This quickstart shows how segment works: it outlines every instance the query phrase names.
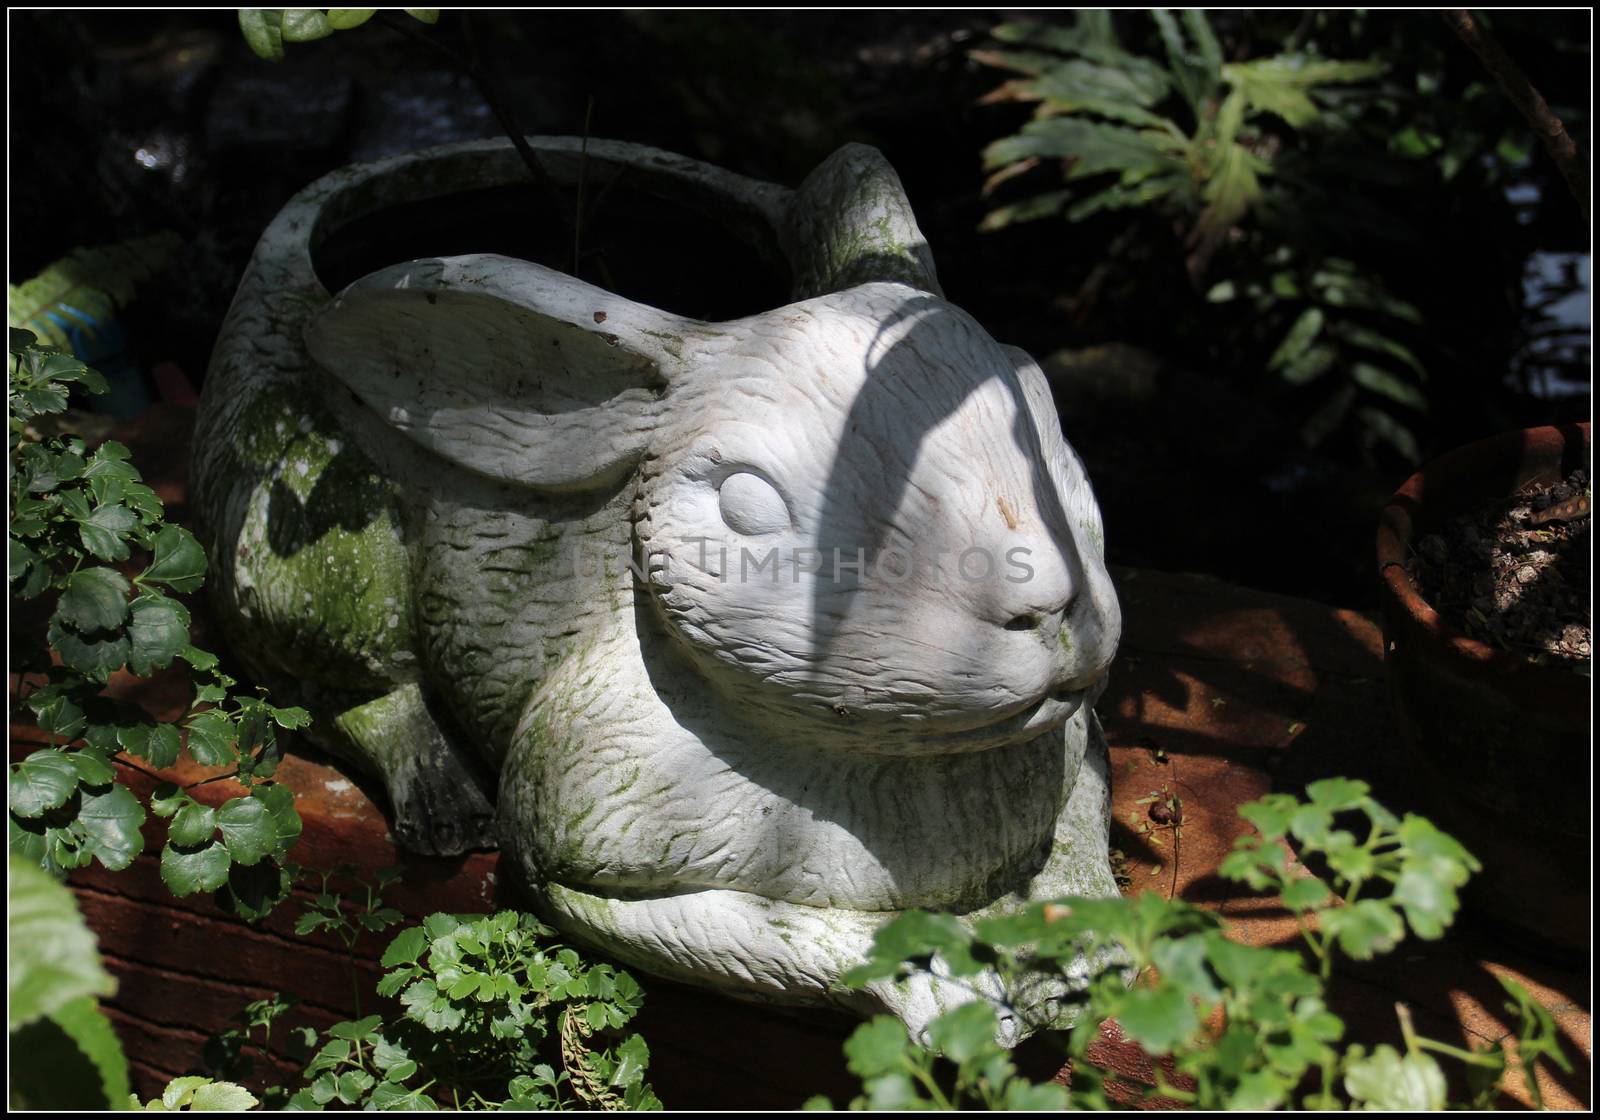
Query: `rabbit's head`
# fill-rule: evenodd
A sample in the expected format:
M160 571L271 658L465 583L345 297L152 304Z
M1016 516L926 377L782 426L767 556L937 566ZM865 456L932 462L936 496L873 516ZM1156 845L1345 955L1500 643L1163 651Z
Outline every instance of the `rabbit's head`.
M466 469L549 493L617 486L635 475L635 563L646 572L650 599L685 654L729 702L810 740L883 753L943 753L996 747L1057 729L1097 693L1120 636L1120 612L1104 565L1100 517L1081 464L1064 440L1042 373L1021 351L1001 347L968 316L940 298L900 283L869 283L735 322L707 324L666 315L527 262L480 256L411 262L358 281L306 333L311 354L407 436Z

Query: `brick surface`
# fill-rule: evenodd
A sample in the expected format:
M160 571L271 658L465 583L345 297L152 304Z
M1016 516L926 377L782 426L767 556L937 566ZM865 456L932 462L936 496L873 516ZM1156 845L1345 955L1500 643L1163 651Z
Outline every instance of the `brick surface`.
M1405 809L1406 787L1388 714L1379 628L1364 615L1185 575L1119 569L1115 574L1127 619L1122 653L1100 710L1113 751L1113 843L1124 855L1130 894L1152 889L1218 910L1238 939L1260 945L1294 945L1297 925L1282 909L1215 875L1217 863L1246 829L1236 807L1270 790L1337 773L1367 778L1392 807ZM150 821L145 855L120 874L85 868L71 881L121 987L108 1004L132 1060L140 1093L155 1095L166 1078L195 1069L201 1046L248 1001L284 989L306 998L300 1021L322 1025L351 1013L351 961L336 940L293 935L294 901L256 930L219 913L206 896L174 900L161 884L155 859L164 825ZM1482 1046L1506 1037L1508 1027L1498 975L1515 975L1555 1017L1575 1059L1574 1073L1543 1076L1547 1106L1586 1109L1591 1102L1589 973L1532 958L1464 922L1438 943L1407 940L1387 959L1339 968L1332 1004L1348 1021L1348 1039L1398 1042L1395 1003L1405 1002L1421 1032L1459 1045ZM855 1088L839 1050L853 1023L825 1013L796 1014L742 1004L646 977L648 996L637 1026L652 1045L651 1081L670 1108L796 1108L815 1092L846 1101ZM413 918L438 910L483 911L516 903L490 852L448 861L404 858L396 851L371 782L308 753L287 759L279 776L297 790L305 830L293 858L314 869L348 862L370 871L400 863L406 872L389 901ZM163 404L118 435L170 504L181 513L189 410ZM167 719L188 701L181 682L165 676L147 684L120 677L113 687ZM1093 1054L1135 1082L1151 1083L1149 1061L1110 1027ZM1140 832L1151 791L1175 792L1183 801L1183 836ZM1056 1053L1037 1041L1018 1050L1018 1065L1035 1077L1067 1076ZM382 938L361 943L355 966L369 994ZM1508 1075L1504 1104L1525 1103L1519 1079ZM27 731L13 727L13 755L29 750ZM198 796L221 799L225 785L198 786ZM201 772L182 769L173 776L192 782ZM129 771L135 787L153 779Z

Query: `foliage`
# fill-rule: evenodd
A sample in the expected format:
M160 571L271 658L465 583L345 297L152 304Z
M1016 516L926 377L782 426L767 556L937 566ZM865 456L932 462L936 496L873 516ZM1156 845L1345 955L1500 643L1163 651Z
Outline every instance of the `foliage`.
M167 1085L160 1097L141 1104L135 1095L129 1099L133 1108L151 1112L194 1111L242 1111L252 1109L260 1103L254 1095L239 1085L200 1076L187 1076L174 1079Z
M239 9L238 16L241 30L248 44L257 55L269 61L283 61L285 43L313 41L331 36L335 32L356 28L370 20L377 9ZM406 14L425 24L437 24L440 9L403 9Z
M1435 1054L1464 1063L1475 1106L1488 1108L1507 1059L1501 1044L1472 1052L1416 1036L1401 1005L1405 1050L1341 1044L1346 1027L1324 1000L1334 949L1361 960L1390 950L1407 935L1439 938L1456 913L1456 891L1478 865L1458 843L1415 814L1396 819L1358 781L1331 779L1308 786L1308 800L1276 793L1240 809L1259 834L1242 838L1218 870L1224 878L1273 891L1300 921L1315 969L1295 950L1247 946L1231 941L1216 914L1151 892L1132 898L1073 899L1036 903L1013 915L981 919L969 926L950 916L910 912L880 930L869 960L845 978L852 986L894 977L938 957L954 979L993 967L1007 993L1022 993L1040 973L1063 972L1082 957L1092 964L1080 1023L1064 1040L1072 1066L1071 1086L1029 1083L996 1042L996 1007L985 999L966 1004L935 1019L927 1032L933 1051L914 1044L896 1020L881 1016L860 1027L845 1046L849 1066L865 1083L856 1108L1108 1108L1117 1075L1093 1066L1088 1048L1110 1018L1154 1059L1157 1085L1120 1088L1208 1109L1335 1108L1444 1108L1446 1081ZM1523 1074L1536 1101L1533 1063L1547 1058L1565 1067L1551 1019L1516 982L1502 977L1523 1041ZM1283 840L1292 835L1304 856L1325 862L1329 882L1291 871ZM1008 1012L1027 1017L1024 1001L1007 996ZM831 1107L823 1097L807 1107Z
M336 1104L385 1110L435 1110L443 1103L458 1109L658 1109L661 1105L643 1079L650 1052L641 1036L620 1034L642 1005L643 991L630 975L603 964L587 964L573 949L547 942L554 932L531 917L511 910L483 916L436 915L394 937L381 959L387 971L376 988L379 995L398 999L404 1017L387 1021L380 1014L339 1023L322 1033L306 1026L290 1030L291 1051L309 1055L302 1086L287 1099L289 1109L320 1108ZM295 1000L276 997L249 1005L244 1026L220 1050L229 1072L238 1071L241 1043L252 1043L264 1053L275 1023L295 1007ZM303 919L297 928L302 934L323 924ZM325 917L329 906L321 904L305 917ZM369 897L366 915L384 913Z
M8 323L12 329L26 329L52 347L67 352L84 351L114 317L115 310L132 300L137 285L165 267L181 244L178 236L170 231L103 246L79 248L45 268L41 273L20 285L8 285Z
M1010 193L1041 178L1034 170L1058 166L1055 183L994 207L983 224L989 229L1053 216L1080 223L1094 216L1122 223L1115 253L1127 266L1131 238L1160 259L1174 229L1189 282L1205 301L1193 309L1191 346L1207 344L1218 362L1292 407L1305 442L1313 447L1341 434L1415 463L1424 454L1416 434L1443 391L1430 372L1450 359L1430 317L1460 310L1421 304L1441 297L1437 270L1420 268L1439 249L1419 232L1418 200L1484 177L1485 191L1503 199L1505 169L1527 161L1529 137L1505 114L1484 111L1494 92L1481 82L1468 87L1462 104L1441 95L1436 71L1415 69L1416 45L1400 56L1361 13L1308 13L1293 34L1250 36L1251 15L1217 15L1238 33L1225 44L1207 13L1150 12L1151 30L1124 21L1124 31L1157 41L1149 51L1125 46L1110 12L1081 11L1071 26L1013 22L994 29L999 46L974 53L980 61L1016 74L984 100L1033 106L1032 120L984 150L988 192ZM1340 45L1365 57L1329 55ZM1377 55L1413 61L1390 66ZM1398 291L1391 276L1417 291Z
M20 1108L104 1108L128 1095L128 1067L121 1046L95 1000L114 991L116 985L101 964L94 937L84 923L70 892L30 861L11 855L8 882L8 1031L13 1062L10 1083L11 1105Z
M172 595L193 592L204 582L205 556L189 531L165 522L162 503L131 465L126 447L109 441L92 451L76 436L37 439L29 421L65 410L70 387L103 392L102 377L73 357L39 346L30 331L11 331L9 580L14 604L53 595L44 641L13 654L18 699L52 744L11 765L9 780L9 849L57 875L96 860L111 871L127 867L143 848L144 803L118 777L117 766L143 768L116 755L122 751L157 769L171 767L185 749L194 761L243 786L245 792L211 807L169 781L156 786L149 808L172 822L159 860L162 878L177 896L208 889L247 917L261 915L288 890L280 863L300 832L291 791L270 781L281 753L275 729L305 726L309 718L302 709L274 707L264 696L238 696L215 656L190 644L188 609ZM111 675L122 669L142 677L178 663L187 664L195 698L181 725L155 721L137 705L105 694ZM136 551L149 558L142 566L132 562Z

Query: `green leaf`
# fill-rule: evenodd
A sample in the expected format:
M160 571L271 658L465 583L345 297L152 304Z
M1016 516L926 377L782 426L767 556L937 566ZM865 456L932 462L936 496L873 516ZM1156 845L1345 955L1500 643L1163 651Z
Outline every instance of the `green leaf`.
M849 1070L863 1079L876 1078L900 1068L909 1040L905 1029L898 1020L888 1016L875 1016L855 1030L844 1044L844 1052Z
M78 822L85 834L82 848L110 870L120 870L128 866L143 848L143 837L140 830L146 816L145 809L129 790L121 785L114 785L100 793L85 791L78 815Z
M1344 953L1354 959L1365 960L1391 949L1403 938L1405 926L1400 917L1387 903L1370 899L1358 901L1351 905L1331 908L1322 912L1319 917L1323 929L1334 936Z
M177 593L188 593L198 589L203 584L206 562L203 550L195 537L186 529L170 525L162 528L156 536L152 546L153 560L140 578L143 582L163 583Z
M335 30L327 16L321 10L311 9L289 9L283 11L281 23L281 33L284 42L301 42L312 41L330 36Z
M223 804L216 812L216 822L230 855L235 862L247 866L253 865L276 850L279 838L277 823L262 800L252 796L235 798Z
M1268 361L1268 369L1279 372L1303 356L1322 329L1325 319L1323 311L1317 307L1311 307L1302 312Z
M115 983L102 966L94 937L82 920L70 890L32 863L15 855L10 858L8 885L8 1029L12 1031L60 1010L80 997L108 996L115 991Z
M174 764L178 758L182 739L177 727L171 724L155 724L151 725L135 725L119 729L118 738L123 748L143 758L157 768L165 768Z
M1326 904L1331 895L1326 885L1316 878L1303 878L1292 881L1281 892L1282 903L1291 910L1298 912L1316 909Z
M1163 984L1154 988L1137 988L1128 992L1117 1008L1116 1017L1127 1036L1150 1052L1156 1054L1169 1053L1188 1040L1199 1027L1199 1020L1190 998L1179 987Z
M132 621L128 629L129 647L127 661L129 670L140 676L147 676L171 663L174 657L189 644L190 614L183 605L163 595L147 593L134 600L132 606Z
M1344 1079L1345 1088L1352 1098L1370 1110L1401 1111L1438 1111L1444 1109L1446 1102L1446 1086L1443 1074L1435 1060L1425 1052L1417 1051L1402 1056L1391 1046L1380 1044L1369 1057L1358 1057L1347 1064Z
M929 1041L934 1048L956 1063L964 1064L998 1049L995 1042L998 1022L994 1009L985 1001L980 1000L964 1004L935 1018L928 1026Z
M80 774L65 753L57 749L47 749L32 753L12 770L8 783L9 805L12 812L23 818L35 818L66 803L78 786Z
M1383 63L1319 60L1297 55L1281 55L1274 57L1231 64L1221 67L1224 79L1243 93L1251 110L1276 114L1293 127L1303 128L1316 122L1321 114L1308 92L1320 85L1353 83L1379 76L1387 69Z
M130 588L127 580L119 573L109 568L94 567L80 570L69 576L59 600L56 613L59 618L81 631L107 630L120 626L128 615L129 606L126 597Z
M406 14L425 24L432 25L437 23L440 15L441 9L402 9Z
M1351 365L1351 376L1358 385L1418 411L1427 411L1427 398L1416 388L1387 370L1367 362L1356 362Z
M230 863L228 851L221 842L214 842L204 847L191 851L181 851L169 843L162 851L160 869L162 879L175 896L181 897L203 891L216 890L227 882Z
M610 1079L610 1085L618 1087L624 1087L640 1082L649 1063L649 1049L644 1039L636 1034L630 1036L619 1045L616 1052L617 1066Z
M1124 177L1124 181L1182 169L1184 165L1162 149L1151 133L1069 117L1030 121L1018 134L992 143L984 150L984 166L992 169L1023 159L1038 157L1070 159L1071 163L1064 174L1069 181L1114 171Z
M1056 1112L1065 1111L1069 1106L1069 1096L1065 1087L1054 1083L1032 1084L1022 1080L1013 1080L1005 1087L1004 1108L1009 1111Z
M88 551L102 560L119 561L127 559L131 553L124 539L137 525L137 517L132 511L121 505L102 505L95 508L88 516L77 521L81 541Z
M427 945L427 937L422 927L413 927L397 935L390 943L383 955L380 964L385 968L392 968L402 964L414 963Z
M125 633L106 639L89 640L53 620L47 632L47 639L60 656L64 665L99 683L108 681L110 674L125 664L129 642Z
M194 716L187 725L187 743L189 752L196 762L205 766L220 767L233 763L237 757L234 745L237 732L233 722L221 711L213 709Z
M195 801L189 801L175 815L169 828L169 838L171 843L180 847L198 847L212 842L216 827L216 814L212 808Z
M210 1082L195 1089L190 1104L191 1111L244 1111L254 1108L261 1102L244 1087L227 1082Z
M240 27L247 43L258 56L268 61L282 61L284 57L283 40L283 10L255 9L240 9L238 15Z
M1219 149L1209 179L1201 193L1206 206L1196 221L1195 230L1202 237L1216 236L1238 223L1262 198L1258 174L1269 169L1266 163L1236 142Z
M1391 896L1391 901L1400 905L1412 930L1422 939L1435 939L1440 938L1453 920L1458 904L1456 891L1448 882L1442 879L1429 868L1408 867L1401 873Z
M83 785L96 787L110 784L115 778L115 770L110 764L107 756L92 748L87 748L69 753L68 758L76 770Z
M327 21L334 30L346 30L355 28L370 20L375 13L375 9L331 9L327 11Z
M1278 793L1270 794L1238 808L1238 815L1254 825L1266 840L1275 840L1283 837L1288 831L1290 822L1298 806L1296 799L1292 795Z

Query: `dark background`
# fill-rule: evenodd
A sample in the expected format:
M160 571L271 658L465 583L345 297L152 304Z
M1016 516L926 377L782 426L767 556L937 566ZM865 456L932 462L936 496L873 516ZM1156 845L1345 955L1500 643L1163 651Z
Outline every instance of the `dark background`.
M1002 13L448 12L430 33L459 48L468 29L526 132L591 135L638 141L791 186L844 141L876 144L900 173L951 299L973 313L997 337L1048 361L1068 436L1086 460L1104 508L1113 562L1197 572L1350 607L1374 604L1372 529L1380 503L1414 468L1399 458L1354 445L1303 446L1288 402L1207 334L1204 302L1178 266L1116 246L1117 222L1048 220L983 234L982 147L1020 127L1026 108L978 103L1004 76L970 59ZM11 12L11 281L22 281L72 249L171 229L184 243L173 263L123 313L128 352L140 369L173 360L199 386L212 342L257 235L290 195L335 166L453 140L502 134L475 87L428 47L376 23L317 42L288 45L284 63L258 60L243 41L233 12ZM1507 427L1588 416L1588 389L1554 394L1508 376L1530 332L1521 276L1530 253L1587 250L1590 234L1543 152L1534 151L1520 201L1447 191L1399 200L1428 250L1397 264L1427 297L1428 326L1445 357L1417 436L1424 457ZM1589 12L1495 13L1495 32L1558 111L1590 105ZM1445 60L1443 98L1485 75L1431 12L1373 16L1401 53ZM1291 32L1301 13L1232 12L1213 14L1225 42L1230 31ZM1588 151L1587 120L1568 120Z

